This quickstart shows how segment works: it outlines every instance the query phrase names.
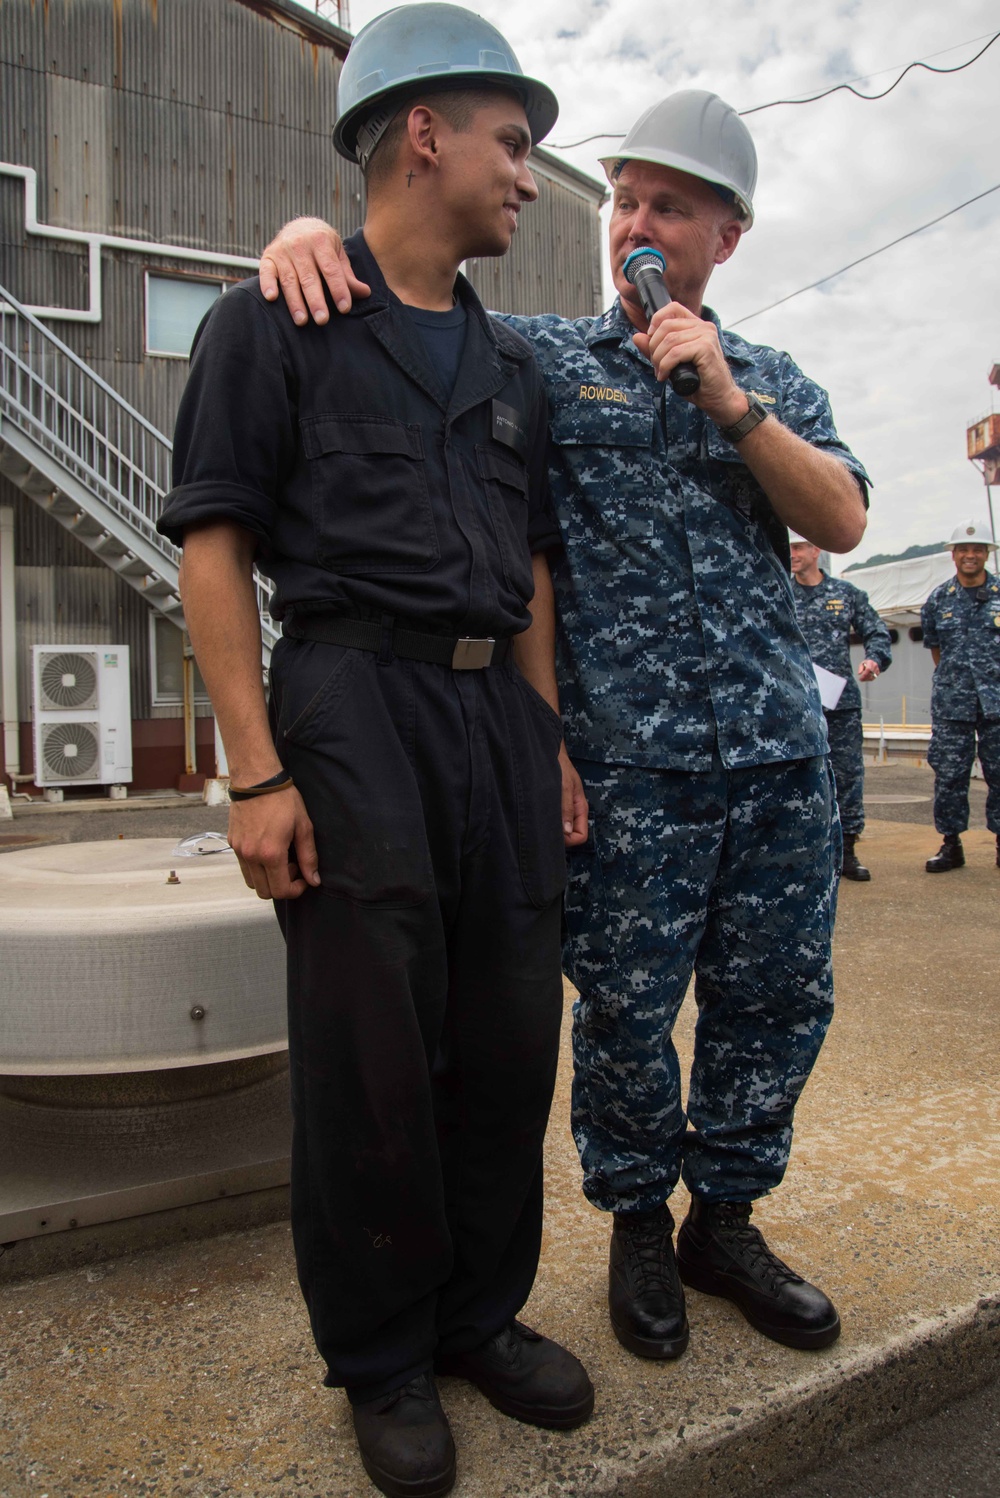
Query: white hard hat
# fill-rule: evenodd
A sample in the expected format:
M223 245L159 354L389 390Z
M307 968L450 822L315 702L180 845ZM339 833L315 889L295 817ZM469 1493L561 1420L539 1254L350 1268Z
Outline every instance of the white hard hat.
M757 159L752 137L735 110L716 94L702 90L681 90L652 105L633 125L617 154L600 160L612 185L627 161L634 160L667 166L698 177L732 200L747 229L753 224L752 200L757 178Z
M788 540L790 545L801 544L813 545L814 543L809 542L807 538L789 529L788 534Z
M970 519L959 525L953 532L948 545L951 549L960 544L981 545L989 547L996 547L996 543L988 527L982 523Z

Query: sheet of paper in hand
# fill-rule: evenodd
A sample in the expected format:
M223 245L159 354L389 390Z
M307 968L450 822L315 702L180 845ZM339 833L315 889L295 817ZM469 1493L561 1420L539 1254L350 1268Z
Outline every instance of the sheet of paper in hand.
M823 708L829 711L835 710L846 684L846 679L814 663L813 667L820 693Z

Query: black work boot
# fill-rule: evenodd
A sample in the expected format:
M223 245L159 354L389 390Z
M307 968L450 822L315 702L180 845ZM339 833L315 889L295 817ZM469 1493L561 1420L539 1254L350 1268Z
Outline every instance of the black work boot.
M768 1247L760 1231L750 1224L751 1204L738 1202L708 1202L693 1196L691 1208L678 1236L678 1262L681 1279L690 1287L731 1300L755 1328L773 1340L794 1348L818 1349L833 1343L840 1334L840 1316L826 1295L789 1268Z
M361 1459L367 1474L379 1490L390 1498L438 1498L451 1490L456 1478L455 1448L447 1420L439 1400L433 1376L426 1372L400 1388L373 1400L352 1405L353 1421Z
M526 1423L553 1429L570 1429L584 1422L593 1411L594 1389L584 1367L569 1351L514 1320L481 1346L463 1353L439 1355L434 1364L437 1373L461 1377L473 1382L499 1411Z
M857 834L845 834L843 838L843 855L841 873L841 877L858 882L865 882L870 881L871 877L869 869L860 863L856 855L855 848Z
M932 873L948 871L965 866L965 859L960 836L956 834L944 834L942 845L937 854L927 860L925 865L926 871Z
M608 1300L611 1325L619 1342L634 1355L654 1359L678 1358L688 1346L689 1332L683 1289L678 1276L672 1236L675 1221L666 1205L649 1213L615 1213L610 1250Z

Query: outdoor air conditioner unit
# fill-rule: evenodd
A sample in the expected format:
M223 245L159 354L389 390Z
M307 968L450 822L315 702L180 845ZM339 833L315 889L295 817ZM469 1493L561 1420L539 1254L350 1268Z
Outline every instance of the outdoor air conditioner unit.
M132 778L131 716L128 647L121 645L99 646L41 645L32 648L35 783L39 787L94 784L103 785L129 782Z

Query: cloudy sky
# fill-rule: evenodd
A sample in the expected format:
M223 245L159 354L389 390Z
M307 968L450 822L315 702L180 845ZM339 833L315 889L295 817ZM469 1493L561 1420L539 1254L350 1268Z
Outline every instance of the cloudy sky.
M839 430L868 467L875 484L868 534L850 560L944 538L959 520L988 513L982 477L964 455L968 422L1000 403L986 376L1000 356L1000 190L885 254L739 327L744 336L788 350L802 367L830 391ZM698 7L652 5L643 0L480 0L476 8L510 39L525 71L548 81L561 101L561 116L546 146L570 142L599 131L623 133L644 108L678 87L711 88L741 110L859 78L862 92L880 92L913 59L951 67L974 55L1000 26L1000 4L977 0L900 7L896 0L829 0L817 6L758 0L710 0ZM916 69L884 100L865 104L843 91L819 103L768 109L747 118L760 156L755 225L731 261L714 275L708 298L727 326L1000 183L1000 45L998 40L977 63L947 78ZM578 168L598 176L597 156L615 147L609 138L559 153ZM381 0L350 0L353 31L389 6ZM992 491L1000 528L1000 487Z

